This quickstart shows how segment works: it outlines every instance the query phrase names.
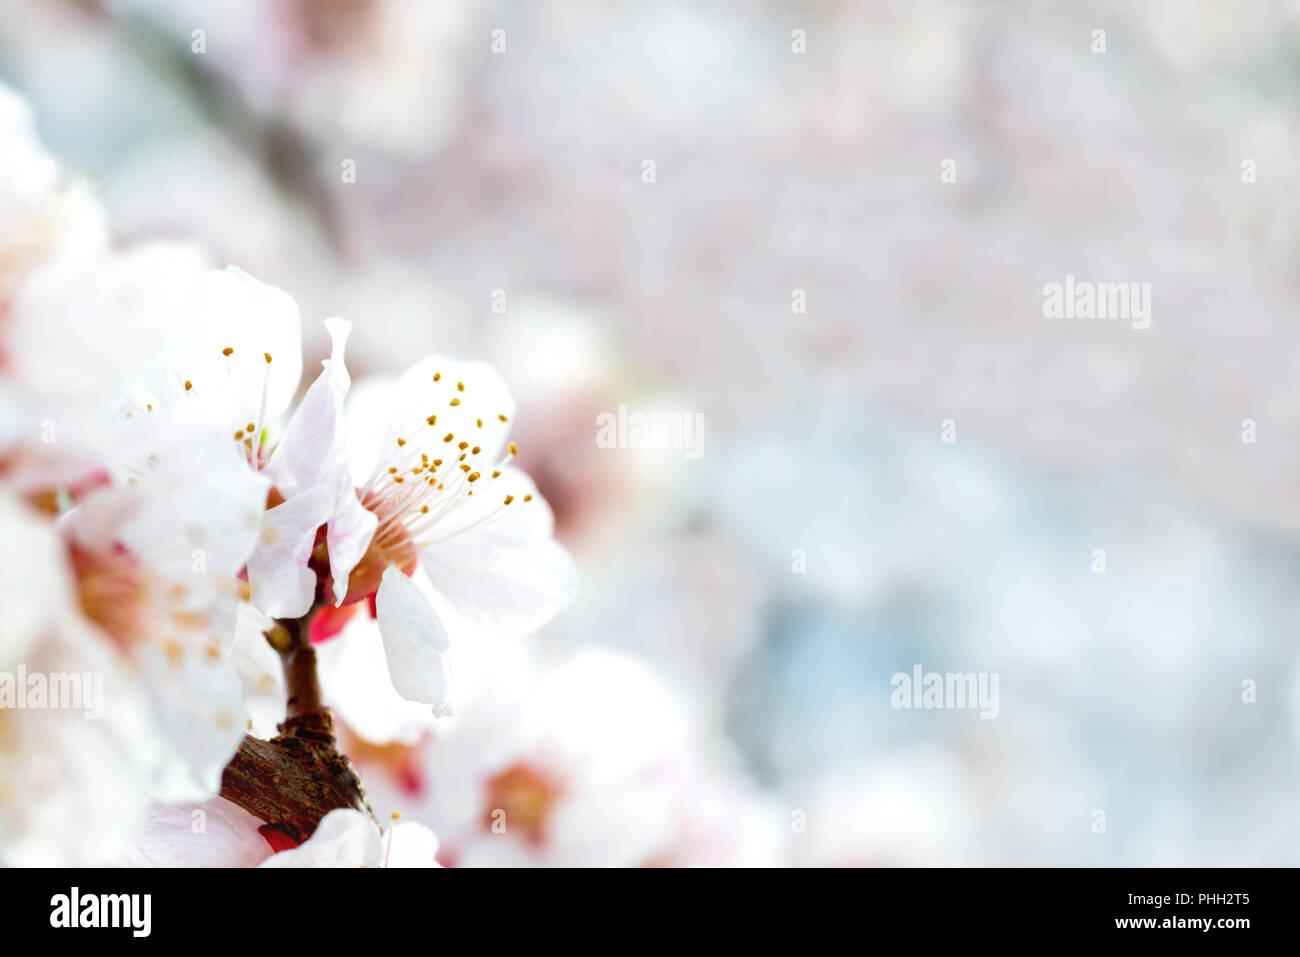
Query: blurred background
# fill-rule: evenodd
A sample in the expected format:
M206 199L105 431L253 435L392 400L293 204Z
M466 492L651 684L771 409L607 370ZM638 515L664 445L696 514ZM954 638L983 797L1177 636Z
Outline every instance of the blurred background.
M617 807L622 828L664 835L629 852L641 863L1230 865L1299 863L1300 379L1300 165L1300 3L1130 2L707 2L316 0L5 0L0 6L0 76L33 99L46 143L100 190L121 241L186 237L292 294L301 306L311 364L327 352L322 317L340 313L357 323L348 356L354 378L396 372L427 351L492 361L516 391L521 464L537 479L583 572L580 600L530 643L545 663L615 652L622 666L592 672L603 694L570 716L576 725L602 725L606 707L632 709L628 727L690 754L672 787ZM421 784L399 771L426 742L366 742L359 723L352 753L380 804L405 804L447 838L436 745ZM1065 277L1152 283L1150 329L1115 320L1044 319L1043 285ZM914 669L1000 675L999 714L893 709L890 676ZM704 415L700 450L599 448L596 416L619 409ZM497 773L494 784L547 807L545 787ZM521 723L571 701L563 681ZM588 860L625 862L603 843Z

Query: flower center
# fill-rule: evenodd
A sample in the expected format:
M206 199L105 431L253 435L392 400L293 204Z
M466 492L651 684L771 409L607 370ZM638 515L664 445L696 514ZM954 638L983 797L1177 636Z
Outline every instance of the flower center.
M498 822L503 821L507 833L521 834L529 843L536 845L545 841L547 825L553 810L562 795L562 788L547 772L521 760L507 767L488 780L486 792L487 802L484 819L489 828L501 828Z
M452 517L472 504L477 493L479 503L492 494L489 489L502 478L504 467L515 457L518 448L510 442L507 453L493 463L473 433L463 436L438 424L438 413L431 413L409 433L393 438L365 486L357 491L363 505L377 516L378 524L368 552L349 581L349 601L370 593L359 590L372 583L376 587L385 567L391 564L409 574L418 560L418 549L445 540L496 518L506 507L533 500L531 492L520 497L504 493L500 504L479 516L478 509L463 523ZM464 406L466 386L458 381L447 402L461 422L474 422L470 430L475 433L483 428L484 417L468 416ZM504 425L509 419L500 413L495 418ZM441 382L441 375L435 372L433 382Z
M205 654L211 659L221 657L221 643L214 637L202 634L209 630L210 620L207 614L186 608L187 589L180 583L168 583L155 575L124 547L115 545L107 549L94 550L72 543L67 548L75 579L80 608L84 615L104 632L122 652L129 652L143 645L154 644L162 650L172 667L179 668L185 657L187 647L194 647L194 638L208 637Z

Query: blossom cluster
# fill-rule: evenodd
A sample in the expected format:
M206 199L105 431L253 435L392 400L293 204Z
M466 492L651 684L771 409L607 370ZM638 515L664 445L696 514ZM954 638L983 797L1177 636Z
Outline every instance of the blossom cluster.
M234 267L218 268L199 248L171 241L121 248L113 242L104 210L86 184L68 175L38 138L31 109L19 95L0 85L0 604L0 861L19 864L144 863L433 863L438 841L417 823L380 830L372 816L353 810L331 812L308 843L276 854L243 810L219 799L223 771L254 724L274 669L257 670L267 631L283 620L305 623L327 667L342 633L365 634L363 661L326 689L346 703L349 687L375 678L395 714L426 727L458 709L451 650L459 645L511 641L536 631L571 601L578 590L575 563L553 536L553 516L530 478L514 464L513 399L503 379L486 363L425 355L394 379L352 382L344 358L352 323L337 316L323 320L333 346L317 374L304 383L302 317L291 295ZM361 707L355 725L388 720Z

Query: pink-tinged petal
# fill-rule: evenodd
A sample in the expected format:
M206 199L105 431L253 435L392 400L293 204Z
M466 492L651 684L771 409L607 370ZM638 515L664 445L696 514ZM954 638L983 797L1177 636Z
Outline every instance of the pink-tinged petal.
M322 486L330 490L334 502L328 522L327 539L336 603L341 603L346 594L349 575L366 550L377 525L377 518L361 505L353 486L348 458L347 434L343 405L351 384L343 356L352 323L332 316L324 321L332 340L331 358L323 361L323 371L310 388L291 419L267 467L278 489L288 498L307 488Z
M384 845L377 824L362 812L350 809L335 809L324 817L311 837L298 847L275 854L260 865L273 868L292 867L342 868L353 867L381 867L384 859Z
M175 867L255 867L272 855L272 849L259 833L260 820L241 808L221 798L214 798L201 803L153 804L133 835L134 847L129 848L122 864L129 866Z
M337 317L332 317L324 321L332 341L331 356L322 362L322 370L295 410L266 468L280 490L287 496L316 485L329 484L336 479L339 467L346 465L346 436L342 427L343 405L351 382L343 356L352 323Z
M378 524L377 516L363 506L350 484L339 490L327 533L328 550L336 605L341 605L348 592L348 585L351 572L365 555Z
M403 698L433 706L436 715L450 714L451 679L448 654L449 640L440 619L419 588L398 569L390 566L385 572L376 595L377 616L392 685Z
M307 567L318 530L330 517L333 501L330 491L323 487L316 487L294 497L265 513L263 517L261 542L248 562L248 575L252 601L263 613L272 618L296 618L306 614L315 600L316 574Z

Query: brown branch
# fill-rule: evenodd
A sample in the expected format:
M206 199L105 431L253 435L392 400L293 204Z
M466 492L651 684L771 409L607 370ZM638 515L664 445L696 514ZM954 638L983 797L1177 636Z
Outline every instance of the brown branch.
M267 640L280 656L287 690L286 719L277 726L280 734L268 742L247 735L222 775L221 796L250 812L297 843L308 839L327 812L339 808L353 808L374 816L365 799L363 787L348 759L336 750L332 715L322 702L314 651L309 640L311 612L305 618L277 620L266 633Z

